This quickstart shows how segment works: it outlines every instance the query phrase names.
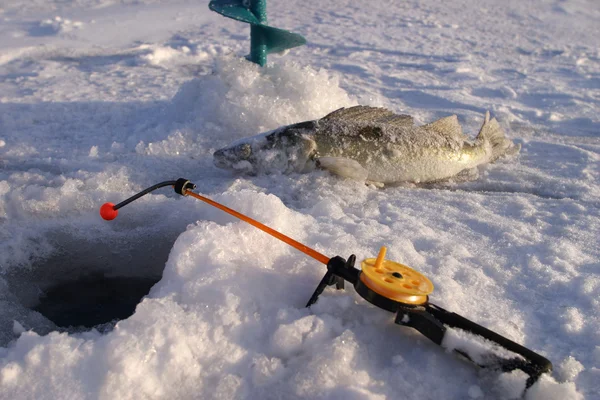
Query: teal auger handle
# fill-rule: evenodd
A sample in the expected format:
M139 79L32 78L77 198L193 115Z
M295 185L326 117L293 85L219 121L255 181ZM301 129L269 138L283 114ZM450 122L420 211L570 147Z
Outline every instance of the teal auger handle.
M250 24L251 28L251 42L249 60L261 66L266 64L268 54L282 52L288 49L300 46L306 44L306 39L301 35L267 25L266 0L212 0L209 4L209 9L229 18L242 22Z

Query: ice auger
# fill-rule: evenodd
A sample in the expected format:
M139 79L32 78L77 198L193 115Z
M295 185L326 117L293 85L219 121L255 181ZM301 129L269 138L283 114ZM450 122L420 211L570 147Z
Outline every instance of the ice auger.
M550 361L537 353L457 314L446 310L430 302L429 297L434 288L432 283L427 277L405 265L385 259L386 248L382 247L376 258L369 258L362 261L360 270L355 268L356 256L351 254L347 259L337 256L330 258L249 217L192 191L197 187L188 180L182 178L175 181L166 181L152 186L116 205L109 203L104 204L99 211L103 219L110 220L116 218L119 209L148 193L161 187L173 186L176 193L185 196L190 196L205 202L258 228L295 248L327 266L327 271L306 305L308 307L316 303L319 297L327 286L336 285L336 289L344 289L346 281L352 284L358 294L372 304L395 314L395 323L415 329L435 343L444 346L445 337L451 329L459 330L473 336L476 340L482 338L487 340L491 349L484 354L474 352L468 346L464 348L457 346L452 349L479 366L504 372L520 370L528 375L525 390L531 387L543 374L552 371L552 365Z
M212 0L209 4L210 9L226 17L250 24L251 28L251 49L248 58L251 61L263 67L267 61L267 54L274 53L279 53L291 48L306 44L305 38L298 34L266 25L267 23L266 0Z

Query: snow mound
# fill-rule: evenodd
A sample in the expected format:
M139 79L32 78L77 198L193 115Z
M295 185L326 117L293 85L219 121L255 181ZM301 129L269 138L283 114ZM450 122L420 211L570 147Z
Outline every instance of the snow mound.
M222 134L232 139L273 129L279 126L301 121L320 118L335 109L356 104L339 85L339 80L323 70L316 70L309 66L304 67L294 63L269 64L265 69L244 60L229 57L217 59L213 74L195 79L183 86L173 100L174 111L182 116L196 115L197 129L205 128L209 124L222 125Z
M292 123L319 118L340 107L355 105L356 101L340 87L338 79L323 70L317 70L294 63L270 64L263 68L234 56L220 56L215 59L212 72L189 81L181 86L168 107L167 118L181 125L164 140L150 142L140 141L136 147L137 153L164 157L185 155L196 156L203 154L211 158L213 149L224 146L233 140L252 135ZM161 63L180 58L187 51L171 49L158 49L146 57L153 62Z

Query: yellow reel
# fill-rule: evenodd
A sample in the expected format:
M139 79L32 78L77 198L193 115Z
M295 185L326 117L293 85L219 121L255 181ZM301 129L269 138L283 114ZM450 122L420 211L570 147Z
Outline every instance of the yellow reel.
M360 275L360 280L370 289L378 294L395 301L407 304L412 304L416 305L426 303L428 299L428 295L433 292L434 287L431 281L425 276L409 267L399 263L385 259L386 247L382 247L377 258L372 258L366 259L361 263L362 271Z

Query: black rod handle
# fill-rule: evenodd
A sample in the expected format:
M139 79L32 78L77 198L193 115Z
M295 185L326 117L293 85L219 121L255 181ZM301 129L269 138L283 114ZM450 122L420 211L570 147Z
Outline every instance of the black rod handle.
M552 370L552 364L548 359L521 345L486 328L455 313L447 311L431 303L427 305L427 311L445 325L461 329L483 337L493 342L510 351L520 355L527 359L531 364L531 371L523 371L531 375L539 375Z

